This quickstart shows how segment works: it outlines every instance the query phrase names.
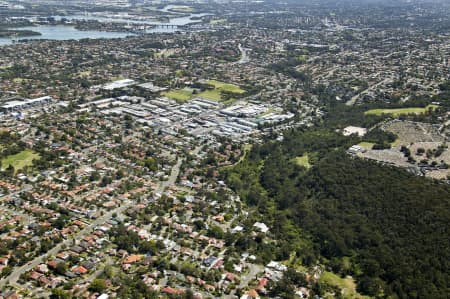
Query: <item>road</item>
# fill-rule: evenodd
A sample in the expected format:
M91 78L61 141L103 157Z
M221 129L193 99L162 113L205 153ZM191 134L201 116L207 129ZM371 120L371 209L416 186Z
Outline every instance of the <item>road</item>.
M92 232L95 227L106 222L111 219L113 214L120 213L134 204L131 201L108 212L95 220L73 236L58 244L50 250L43 254L35 258L30 262L20 267L14 269L11 274L0 281L0 288L4 287L8 283L14 286L20 287L17 282L21 275L31 270L37 266L42 263L48 258L55 255L65 246L70 246L74 240L80 240L85 236Z
M348 101L346 103L347 106L353 106L360 97L375 89L380 86L380 85L390 83L392 80L389 78L387 78L377 83L366 89L354 96Z
M257 274L263 271L264 267L259 265L251 264L246 264L249 268L249 273L245 275L242 275L240 285L236 288L241 289L243 289L248 286L248 285L252 280L256 278ZM235 289L231 291L229 295L223 296L223 298L228 299L236 298L235 293L236 289Z
M110 220L113 214L120 214L130 207L134 205L134 203L130 201L126 201L120 206L106 213L95 220L73 236L58 244L50 250L43 254L35 258L30 262L20 267L14 269L12 273L6 277L0 280L0 290L6 285L9 284L16 287L21 288L21 287L17 282L22 274L26 273L45 261L50 257L56 255L64 246L68 247L72 244L74 240L79 240L92 232L94 228ZM180 170L181 165L184 159L180 157L172 169L171 173L168 180L161 183L156 190L156 192L161 193L169 186L175 184L177 178ZM200 146L194 150L194 153L198 153Z
M241 53L241 57L239 61L238 60L237 64L241 64L248 63L250 60L247 54L247 50L245 48L244 49L240 43L238 46L238 47Z
M177 178L180 170L181 165L184 159L182 158L178 158L177 162L172 169L169 177L166 181L162 181L159 185L155 191L155 192L160 194L168 187L175 184Z
M26 273L45 261L50 257L56 255L64 246L69 247L75 240L79 240L92 232L94 228L110 220L113 214L120 214L130 207L134 205L134 203L130 201L126 201L120 206L106 213L95 220L73 236L58 244L50 250L34 259L26 264L14 269L10 275L0 280L0 290L6 285L9 284L15 287L22 288L17 282L22 274ZM161 182L155 191L161 193L168 187L175 184L180 171L180 168L184 159L180 157L172 169L168 180ZM202 146L197 146L191 153L197 155Z
M176 164L172 167L171 173L167 181L162 181L158 187L155 191L157 193L161 194L165 189L166 188L175 184L179 174L181 166L184 160L184 158L179 157ZM202 147L203 146L198 146L193 150L191 152L192 155L197 155L200 151Z
M256 278L257 274L263 271L264 269L264 267L259 265L253 264L247 264L249 268L249 272L247 275L243 275L241 279L241 282L238 288L242 288L241 289L248 286L248 285L252 280Z

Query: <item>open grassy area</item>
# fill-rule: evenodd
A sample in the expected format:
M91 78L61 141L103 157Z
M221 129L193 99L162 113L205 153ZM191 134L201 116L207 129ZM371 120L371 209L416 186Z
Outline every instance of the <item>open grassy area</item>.
M176 90L172 90L167 92L165 92L161 94L178 102L185 102L189 100L193 97L193 91L189 89L180 89Z
M361 142L357 145L359 146L366 149L372 149L373 145L375 145L375 143L369 142Z
M424 113L430 109L434 110L439 106L435 105L429 105L423 108L419 107L404 108L392 109L372 109L365 112L365 115L376 115L389 114L393 116L398 116L404 114L411 114L411 113L415 114L419 114Z
M375 143L371 142L366 142L364 141L357 144L363 148L368 149L372 149L373 145L375 145ZM390 143L392 147L400 146L402 143L401 139L399 138L398 137L395 141Z
M302 156L297 157L294 159L296 164L304 167L308 169L311 167L311 163L310 165L309 160L308 153L306 153Z
M27 149L17 154L8 156L4 158L1 162L1 166L3 170L7 168L11 165L14 167L16 172L22 169L27 166L31 166L34 159L38 159L40 158L39 154Z
M210 100L215 101L221 101L222 99L220 91L221 90L215 89L211 90L206 90L198 94L197 96L200 97Z
M399 138L398 138L393 142L392 141L391 146L394 147L402 145L402 140Z
M193 94L193 91L190 89L188 89L184 88L186 89L172 90L161 94L165 96L175 100L178 102L185 102L195 97L202 97L202 98L218 102L222 100L221 93L220 95L220 90L216 89L210 90L206 90L197 94Z
M321 282L324 282L330 285L336 286L342 290L342 294L344 298L350 298L367 299L371 297L360 295L356 290L356 285L354 279L351 277L342 278L335 274L330 272L325 271L322 275L320 279Z
M179 102L184 102L190 100L195 97L200 97L209 100L213 101L220 102L224 100L222 97L221 92L224 91L233 93L238 94L242 94L247 91L241 89L239 86L232 84L225 83L214 80L210 80L206 83L214 87L214 89L208 89L198 93L199 94L194 94L192 89L187 88L175 90L171 90L161 94L175 100ZM229 99L231 103L235 101L235 99Z
M232 93L241 94L245 93L246 91L242 89L238 86L233 84L226 83L214 80L208 80L206 83L213 86L217 89L228 92Z

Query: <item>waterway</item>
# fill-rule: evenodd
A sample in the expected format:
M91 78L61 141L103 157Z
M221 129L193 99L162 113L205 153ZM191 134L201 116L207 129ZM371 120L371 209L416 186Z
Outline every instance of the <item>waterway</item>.
M15 41L22 40L48 39L49 40L77 40L89 38L93 39L106 38L123 38L134 34L127 32L110 32L94 30L82 31L77 29L73 26L65 25L42 25L40 26L34 26L17 28L13 28L17 30L30 30L41 33L41 35L35 36L13 38L0 38L0 46L12 44L14 39ZM178 30L177 26L182 26L202 21L198 18L208 15L204 13L194 13L187 15L183 15L179 17L172 18L167 22L162 22L149 19L135 19L127 18L126 15L113 16L91 15L93 14L81 15L54 16L57 21L63 18L70 20L95 20L101 22L113 22L134 24L151 25L155 27L144 31L147 33L167 33L174 32ZM169 5L160 10L167 13L171 6Z
M105 38L123 38L132 35L131 33L119 32L111 32L91 30L87 31L81 31L72 26L56 25L43 25L39 26L21 27L20 30L30 30L41 33L41 35L38 35L26 37L19 37L14 39L15 41L22 40L49 39L47 40L78 40L88 38L94 39ZM6 45L14 43L12 38L0 38L0 45Z

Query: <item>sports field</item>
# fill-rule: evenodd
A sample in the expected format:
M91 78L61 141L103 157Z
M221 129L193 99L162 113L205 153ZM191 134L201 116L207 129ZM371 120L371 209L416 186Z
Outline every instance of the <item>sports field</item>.
M191 99L193 95L193 91L189 89L176 89L178 90L173 90L166 92L165 92L161 94L178 102L185 102Z
M38 159L40 158L39 154L27 149L17 154L8 156L4 158L1 162L1 169L5 169L12 165L16 171L20 170L27 166L30 166L34 163L32 162L34 159Z
M242 94L247 92L239 87L239 86L214 80L210 80L205 83L214 87L214 89L208 89L198 93L194 94L192 89L187 88L181 89L171 90L167 92L161 94L165 96L175 100L178 102L185 102L191 100L192 98L199 97L213 101L220 102L224 100L221 93L222 91L237 94Z
M246 91L242 89L238 86L233 84L226 83L214 80L208 80L206 83L213 86L217 89L227 92L239 94L242 94L246 92Z
M376 115L389 114L394 116L398 116L404 114L411 114L411 113L415 114L419 114L424 113L430 109L434 110L439 106L435 105L429 105L423 108L419 107L404 108L392 109L372 109L365 112L365 115Z
M220 90L216 89L212 89L214 90L206 90L198 94L197 96L200 97L210 100L214 101L218 101L217 102L222 100L221 93L220 95Z

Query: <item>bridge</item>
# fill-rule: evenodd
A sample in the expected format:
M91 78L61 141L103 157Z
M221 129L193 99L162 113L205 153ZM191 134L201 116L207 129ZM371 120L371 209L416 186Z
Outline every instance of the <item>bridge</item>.
M158 24L153 28L158 29L178 29L180 27L184 27L182 26L170 24Z

